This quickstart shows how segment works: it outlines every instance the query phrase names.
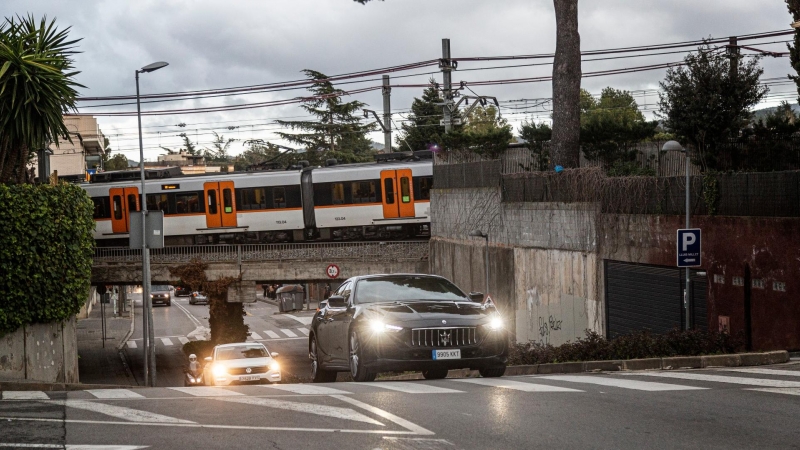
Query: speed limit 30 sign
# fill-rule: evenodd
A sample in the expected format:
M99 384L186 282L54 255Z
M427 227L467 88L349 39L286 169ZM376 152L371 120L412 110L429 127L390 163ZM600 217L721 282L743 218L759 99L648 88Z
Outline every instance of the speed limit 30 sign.
M329 278L334 279L338 277L340 272L340 270L338 266L334 264L329 264L326 269L326 274Z

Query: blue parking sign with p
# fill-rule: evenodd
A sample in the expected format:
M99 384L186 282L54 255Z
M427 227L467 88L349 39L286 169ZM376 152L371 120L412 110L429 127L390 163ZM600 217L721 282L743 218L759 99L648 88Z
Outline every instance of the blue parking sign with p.
M701 229L679 229L677 232L677 267L693 267L701 265Z

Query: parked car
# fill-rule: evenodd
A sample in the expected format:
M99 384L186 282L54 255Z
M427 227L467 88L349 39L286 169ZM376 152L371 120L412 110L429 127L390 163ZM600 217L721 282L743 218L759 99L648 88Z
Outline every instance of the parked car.
M150 295L153 305L159 304L163 304L167 306L171 306L171 295L170 286L166 285L151 285Z
M203 378L206 385L216 386L221 385L225 386L234 383L275 383L281 380L280 364L275 360L279 353L270 353L262 343L234 343L215 346L210 357L205 358L206 364L203 369Z
M499 377L505 373L508 354L508 337L502 318L491 301L483 302L483 293L465 294L451 282L443 277L419 274L390 274L353 277L344 282L313 317L308 345L313 382L333 382L338 371L350 371L355 381L373 381L378 372L420 370L426 379L446 378L448 370L464 368L477 369L483 377Z
M190 288L182 286L178 286L175 290L175 296L180 297L192 296L191 295L193 291Z
M206 295L205 294L201 292L195 291L196 292L192 292L189 302L192 305L199 303L208 303L208 299Z

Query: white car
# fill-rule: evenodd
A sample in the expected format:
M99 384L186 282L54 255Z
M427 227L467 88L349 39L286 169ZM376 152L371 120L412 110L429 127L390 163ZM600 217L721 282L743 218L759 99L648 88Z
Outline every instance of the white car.
M235 383L275 383L281 380L280 364L274 359L279 353L270 353L262 343L235 343L215 346L211 356L205 358L206 364L203 369L203 377L206 385L215 386L225 386Z

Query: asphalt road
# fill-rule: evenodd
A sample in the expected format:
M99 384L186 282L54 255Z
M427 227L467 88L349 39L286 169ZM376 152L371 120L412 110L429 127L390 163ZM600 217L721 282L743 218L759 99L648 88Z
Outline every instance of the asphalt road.
M153 307L153 314L156 348L156 359L157 387L183 386L183 370L188 362L181 349L184 343L199 339L209 339L210 333L208 322L208 306L204 304L190 305L187 297L173 297L170 307L158 305ZM302 379L310 377L306 335L313 311L305 311L288 314L279 314L276 305L260 302L245 305L246 314L244 321L249 327L251 335L248 341L256 341L264 343L269 351L280 353L278 359L288 380ZM128 361L138 384L143 385L143 359L141 294L132 294L134 303L135 325L134 332L125 349Z
M131 390L76 391L67 393L3 392L0 402L0 448L4 444L101 445L175 449L236 448L316 449L323 448L380 449L415 449L644 448L798 448L797 426L800 415L800 363L762 368L743 368L739 371L717 369L674 371L457 379L430 381L275 385L208 388L146 388Z

